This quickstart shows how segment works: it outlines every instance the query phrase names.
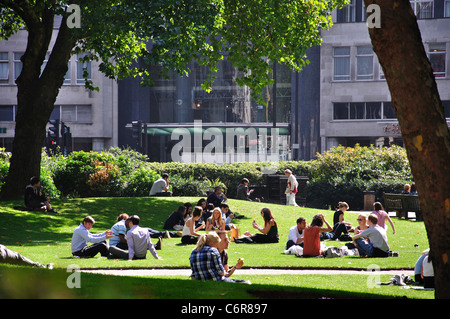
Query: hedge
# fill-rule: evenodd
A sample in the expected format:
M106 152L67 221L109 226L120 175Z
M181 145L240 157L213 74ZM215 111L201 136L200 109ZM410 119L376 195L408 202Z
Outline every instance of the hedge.
M169 173L172 191L179 196L204 196L217 185L222 185L230 199L235 197L237 187L243 177L250 179L250 185L265 185L267 174L282 175L287 167L297 176L306 176L310 179L307 185L307 206L317 208L334 208L339 201L346 201L353 210L363 209L364 191L375 191L376 200L381 201L383 192L401 192L404 184L413 180L405 150L397 145L388 148L362 147L358 145L353 148L339 146L317 155L316 159L311 161L282 161L274 163L263 162L227 163L222 164L210 163L148 162L146 156L133 150L114 148L104 152L73 152L66 156L61 155L50 157L43 151L42 155L41 176L44 191L52 197L66 196L77 197L106 196L147 196L153 183L164 173ZM0 187L4 184L9 166L9 156L0 150Z

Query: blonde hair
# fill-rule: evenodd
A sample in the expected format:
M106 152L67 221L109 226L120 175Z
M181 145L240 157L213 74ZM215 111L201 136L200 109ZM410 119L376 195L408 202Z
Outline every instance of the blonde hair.
M349 206L346 202L339 202L338 205L339 208L346 207L348 210Z
M208 245L211 243L219 243L221 240L219 236L216 232L211 232L203 234L202 234L199 238L195 249L199 251L206 245Z

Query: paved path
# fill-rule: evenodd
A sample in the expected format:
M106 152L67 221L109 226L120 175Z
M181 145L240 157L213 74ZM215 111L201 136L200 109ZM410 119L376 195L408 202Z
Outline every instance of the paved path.
M246 268L235 271L235 274L244 275L280 275L284 274L289 275L300 275L323 274L337 275L354 274L369 274L373 272L363 271L365 270L339 270L317 269L277 269ZM97 269L87 270L81 270L85 272L110 275L127 276L188 276L192 273L190 269ZM381 275L389 275L404 274L414 277L414 270L382 270L378 272Z

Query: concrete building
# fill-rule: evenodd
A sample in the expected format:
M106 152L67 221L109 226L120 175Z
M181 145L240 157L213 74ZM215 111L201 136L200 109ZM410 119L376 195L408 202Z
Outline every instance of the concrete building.
M354 146L357 142L361 145L382 145L390 143L396 143L402 145L402 141L396 117L392 107L390 93L380 65L373 51L365 20L365 11L362 0L353 0L347 8L339 10L334 15L335 25L327 31L322 31L323 41L320 50L320 136L321 152L339 144L346 146ZM450 1L436 0L410 0L418 18L418 22L425 48L432 65L441 99L443 103L448 123L450 123L450 57Z
M72 135L72 141L71 150L87 150L101 151L110 147L118 145L118 129L117 125L118 105L118 90L116 82L105 77L98 70L98 62L84 63L78 62L78 56L74 55L69 62L69 67L64 84L60 89L51 118L61 120L70 128ZM20 30L7 41L0 41L0 147L5 147L7 151L11 151L14 134L17 105L17 88L15 81L23 68L20 59L26 49L27 39L27 31ZM95 86L99 87L100 91L96 92L85 89L83 75L83 66L87 69ZM57 30L55 30L50 47L52 47L56 38Z

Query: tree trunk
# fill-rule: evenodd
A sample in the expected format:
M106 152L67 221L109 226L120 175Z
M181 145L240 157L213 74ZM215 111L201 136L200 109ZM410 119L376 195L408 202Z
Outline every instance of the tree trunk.
M411 8L409 0L365 0L366 7L373 3L379 5L381 10L381 28L369 28L369 32L375 52L383 69L392 98L392 103L396 113L413 175L418 191L425 224L430 245L430 255L432 259L435 273L435 298L450 298L450 164L450 136L432 69L424 48L416 18Z
M2 199L14 199L22 196L29 181L32 176L40 176L41 152L46 133L46 127L53 109L59 90L63 83L65 74L68 68L67 64L70 58L71 52L76 42L72 37L64 18L62 22L58 35L45 69L41 75L41 66L48 50L53 30L53 15L47 17L41 22L35 22L28 35L27 50L22 58L23 68L21 73L16 82L18 88L17 103L18 107L16 119L15 135L13 143L13 148L7 180L2 189L1 195Z

